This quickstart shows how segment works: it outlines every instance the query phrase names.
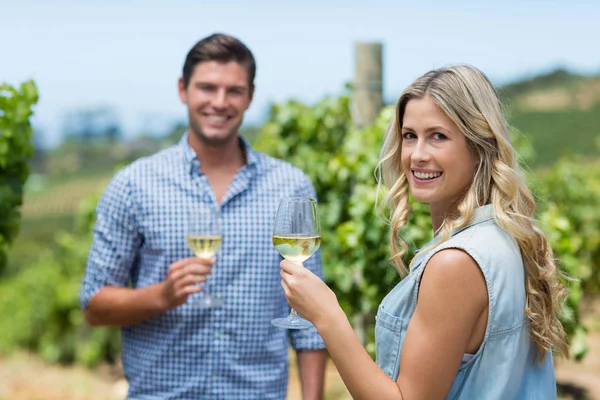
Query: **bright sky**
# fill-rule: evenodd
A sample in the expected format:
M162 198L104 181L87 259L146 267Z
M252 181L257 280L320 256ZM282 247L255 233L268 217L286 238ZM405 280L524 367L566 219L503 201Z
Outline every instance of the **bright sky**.
M384 87L386 99L392 100L413 80L430 69L451 63L468 62L483 70L495 83L500 84L562 66L577 72L600 73L600 53L597 48L600 37L600 1L521 0L485 1L402 1L302 0L302 8L281 7L282 1L236 1L178 0L171 2L151 0L122 2L113 0L64 1L0 0L0 81L15 85L29 78L36 79L41 95L34 120L48 146L58 143L65 114L72 109L110 105L116 109L129 137L141 131L161 132L169 122L186 119L185 109L178 100L176 85L186 53L200 39L214 32L230 33L244 41L254 53L258 63L255 100L247 115L247 122L260 122L270 102L294 98L311 103L327 94L338 94L353 76L354 41L381 41L384 45Z

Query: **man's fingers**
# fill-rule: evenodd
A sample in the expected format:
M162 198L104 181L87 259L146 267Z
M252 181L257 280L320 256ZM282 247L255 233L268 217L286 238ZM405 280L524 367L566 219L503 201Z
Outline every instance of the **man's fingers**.
M202 283L206 281L206 276L200 275L191 274L186 276L175 282L174 287L177 289L184 287L185 287L192 285L197 285L198 283Z
M209 266L215 263L215 258L208 258L188 257L175 262L169 266L169 272L173 271L173 272L186 267L191 264L196 264L205 265Z
M195 262L205 265L212 265L215 263L215 259L214 257L210 258L192 257L197 261Z
M189 295L200 292L203 288L200 286L195 285L191 285L183 288L182 291L185 295Z
M181 259L173 263L169 266L169 273L179 270L198 259L195 257L191 257L187 258Z
M211 267L206 265L196 264L189 264L168 272L168 275L172 281L177 281L188 275L208 275L212 273Z
M211 273L212 269L209 265L199 264L193 263L195 264L190 264L186 266L184 270L186 274L195 274L206 275Z

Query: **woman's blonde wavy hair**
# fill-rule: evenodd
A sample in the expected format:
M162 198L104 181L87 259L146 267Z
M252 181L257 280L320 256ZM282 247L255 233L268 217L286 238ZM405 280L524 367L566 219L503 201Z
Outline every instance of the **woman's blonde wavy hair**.
M562 302L567 292L561 281L562 274L556 267L551 248L544 234L534 223L535 201L527 186L519 166L516 153L511 144L508 127L499 97L494 87L484 74L474 67L466 65L458 65L431 71L419 78L405 90L398 100L395 116L385 136L378 168L379 185L382 180L389 189L383 201L383 207L388 210L392 256L391 261L402 275L407 274L402 258L408 247L398 233L407 223L410 211L409 200L409 184L401 163L402 138L401 133L403 118L407 103L412 99L419 99L428 96L459 128L466 138L470 149L479 161L471 185L456 205L456 212L446 218L438 232L440 240L430 247L437 246L450 238L451 231L465 226L473 219L475 207L492 204L495 218L498 224L514 237L520 249L526 271L526 315L530 322L530 335L535 343L540 363L549 349L568 357L568 350L563 327L558 318Z

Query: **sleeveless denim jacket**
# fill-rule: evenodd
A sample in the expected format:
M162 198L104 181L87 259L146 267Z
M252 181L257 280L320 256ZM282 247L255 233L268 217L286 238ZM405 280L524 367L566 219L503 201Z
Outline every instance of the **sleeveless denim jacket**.
M450 239L431 250L417 254L410 273L396 285L380 304L376 318L375 333L377 365L395 382L398 376L403 343L408 325L416 307L420 280L427 262L438 251L449 248L456 248L465 251L477 262L484 276L488 292L488 320L483 341L478 351L470 360L462 362L446 399L472 399L508 400L515 399L538 400L556 400L556 384L551 352L547 353L543 363L534 362L535 346L529 335L529 324L525 314L524 266L518 245L512 237L495 223L491 204L475 209L475 216L468 226L453 233Z

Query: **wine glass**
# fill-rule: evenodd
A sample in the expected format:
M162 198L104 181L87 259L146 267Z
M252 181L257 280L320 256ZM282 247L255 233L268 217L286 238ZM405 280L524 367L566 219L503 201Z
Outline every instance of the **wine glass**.
M187 245L198 258L213 258L215 254L222 244L222 237L219 220L220 212L211 207L205 207L191 211L188 220L188 226L186 236L186 241ZM223 304L222 299L212 296L208 293L208 282L204 284L203 294L193 304L199 308L220 308Z
M275 220L273 234L273 243L276 250L286 259L296 264L302 263L314 254L318 249L321 243L320 226L317 204L314 199L298 197L281 199L278 208ZM296 311L292 308L289 315L284 318L278 318L271 321L273 325L280 328L295 329L303 329L311 327L311 323L298 315Z

